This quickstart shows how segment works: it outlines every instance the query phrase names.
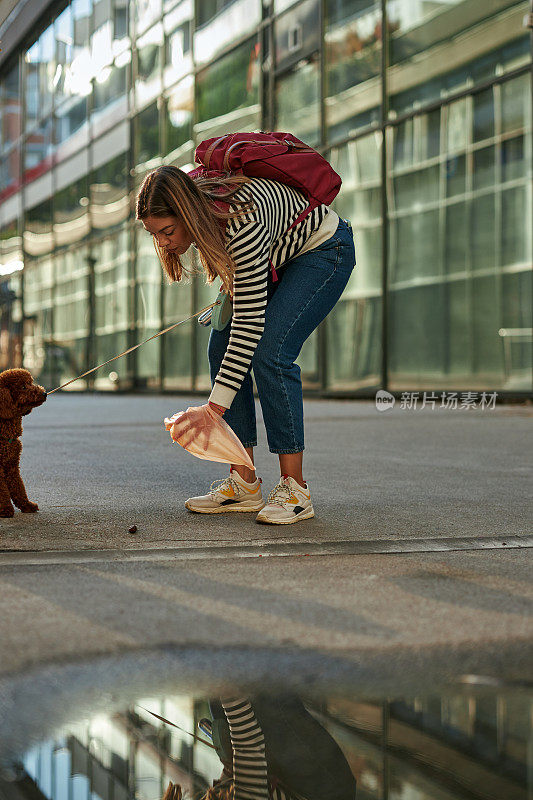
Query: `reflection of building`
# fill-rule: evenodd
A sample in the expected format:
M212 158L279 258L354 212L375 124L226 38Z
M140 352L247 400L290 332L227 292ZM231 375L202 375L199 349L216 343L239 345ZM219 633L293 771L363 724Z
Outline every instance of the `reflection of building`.
M434 800L526 800L531 789L530 758L531 736L531 697L508 692L500 695L490 693L482 695L454 694L405 701L381 702L344 698L308 704L309 709L340 745L356 778L358 800L383 800L395 798ZM205 702L177 696L163 701L144 701L127 712L67 726L58 739L35 746L23 759L24 769L47 800L135 800L157 800L170 781L181 783L189 798L196 797L221 773L221 765L214 751L172 727L163 724L145 711L146 707L190 732L202 716L209 716ZM22 791L16 799L29 800L36 795Z
M0 281L22 298L15 314L2 320L1 364L28 366L47 388L61 384L196 311L212 300L215 292L196 277L190 284L167 285L151 243L133 219L134 195L146 171L164 162L190 169L195 145L202 139L234 130L289 130L322 151L344 179L335 209L353 222L358 265L336 308L306 343L298 359L307 389L371 396L379 386L395 391L417 389L497 390L518 393L531 390L532 338L531 37L523 23L530 6L528 0L386 0L149 0L75 0L37 14L25 0L0 28ZM70 388L204 390L210 389L206 352L208 331L192 320L74 384ZM10 343L22 334L24 347Z

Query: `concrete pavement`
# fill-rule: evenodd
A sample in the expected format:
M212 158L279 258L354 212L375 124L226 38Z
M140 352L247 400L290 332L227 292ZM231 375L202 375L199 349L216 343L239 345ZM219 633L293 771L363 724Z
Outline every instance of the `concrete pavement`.
M403 410L398 407L379 413L371 401L305 400L306 444L303 475L310 484L316 517L291 526L256 525L254 514L198 515L185 510L184 502L190 495L206 493L212 481L227 474L226 466L196 459L172 441L162 422L165 416L204 401L197 397L129 395L125 396L64 394L51 395L45 404L23 419L21 471L30 499L38 503L41 510L34 515L16 511L13 519L0 519L0 551L164 547L344 540L393 541L414 538L510 536L533 533L533 504L530 498L533 406L497 406L495 410ZM259 441L256 460L265 498L279 478L278 458L268 451L259 403L257 407ZM137 534L127 531L135 523Z

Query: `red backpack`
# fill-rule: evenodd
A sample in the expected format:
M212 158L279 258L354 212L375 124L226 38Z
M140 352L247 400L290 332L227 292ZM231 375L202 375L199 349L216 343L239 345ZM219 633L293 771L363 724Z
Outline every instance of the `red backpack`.
M314 208L323 203L329 205L338 193L342 182L340 177L320 154L290 133L273 132L271 133L235 133L209 139L201 142L195 150L195 162L202 165L188 173L190 177L222 177L229 174L243 174L247 176L269 178L288 185L303 192L309 201L309 205L289 226L288 230L305 218ZM273 281L278 279L271 261ZM226 220L220 220L225 227Z

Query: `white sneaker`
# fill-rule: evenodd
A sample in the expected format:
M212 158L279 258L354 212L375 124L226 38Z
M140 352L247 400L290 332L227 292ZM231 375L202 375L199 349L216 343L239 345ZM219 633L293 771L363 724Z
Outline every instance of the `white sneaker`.
M308 486L303 487L291 476L283 475L280 481L269 494L268 502L256 517L256 522L276 524L291 524L298 521L314 517L314 510L312 505Z
M252 483L246 483L236 470L231 469L229 477L211 482L211 487L207 495L192 497L185 502L185 507L192 511L200 513L213 513L259 511L265 504L262 497L261 486L262 481L259 477Z

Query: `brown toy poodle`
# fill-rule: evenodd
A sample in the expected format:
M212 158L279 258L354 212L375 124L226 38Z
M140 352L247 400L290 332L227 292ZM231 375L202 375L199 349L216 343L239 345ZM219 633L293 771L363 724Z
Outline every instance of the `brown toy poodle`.
M0 373L0 517L14 517L14 510L11 500L22 512L29 513L38 511L38 505L28 499L19 469L22 444L19 440L23 430L21 422L22 416L30 413L32 409L45 402L47 394L43 387L33 383L33 377L28 370L18 368L6 370Z

